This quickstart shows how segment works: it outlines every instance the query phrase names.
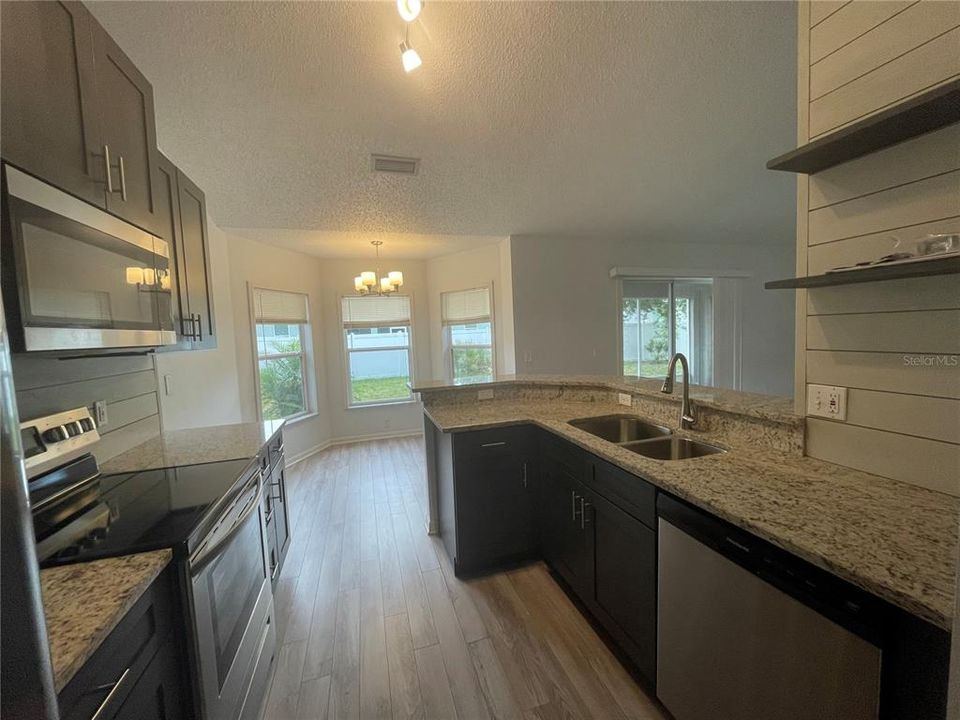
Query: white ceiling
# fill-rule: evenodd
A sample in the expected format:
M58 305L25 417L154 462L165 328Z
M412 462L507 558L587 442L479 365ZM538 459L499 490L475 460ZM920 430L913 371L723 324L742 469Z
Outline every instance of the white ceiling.
M404 28L392 2L92 2L87 5L154 84L160 145L206 192L215 222L260 239L324 255L364 254L368 233L402 234L423 257L458 242L465 247L506 235L526 233L593 234L700 240L792 241L795 185L792 176L763 169L766 159L793 146L795 135L795 5L791 2L508 2L445 3L429 1L409 36L424 60L423 68L408 76L401 71L398 46ZM370 152L422 157L421 173L414 178L370 173Z

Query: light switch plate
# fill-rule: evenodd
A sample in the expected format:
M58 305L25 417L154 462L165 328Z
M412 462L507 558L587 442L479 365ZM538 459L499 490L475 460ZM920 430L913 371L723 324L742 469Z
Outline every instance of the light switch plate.
M94 402L94 413L96 422L98 426L103 426L108 424L108 419L106 405L106 400L99 400Z
M842 421L846 421L847 388L843 387L809 384L807 388L807 415Z
M494 398L494 391L491 387L490 389L482 389L478 391L478 400L489 400Z
M618 404L629 407L632 406L632 396L627 393L618 393Z

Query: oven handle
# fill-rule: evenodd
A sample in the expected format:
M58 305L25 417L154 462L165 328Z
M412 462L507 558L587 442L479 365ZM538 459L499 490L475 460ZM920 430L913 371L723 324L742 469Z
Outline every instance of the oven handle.
M254 498L236 521L227 535L214 545L191 557L189 563L191 575L196 575L208 564L218 556L220 552L235 536L242 528L253 513L259 511L263 492L262 472L258 470L256 477L257 492Z

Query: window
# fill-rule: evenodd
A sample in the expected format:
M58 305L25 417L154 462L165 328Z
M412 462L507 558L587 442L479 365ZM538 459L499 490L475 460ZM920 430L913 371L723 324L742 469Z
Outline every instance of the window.
M252 294L255 323L255 340L258 370L258 393L262 420L288 419L307 414L309 410L307 399L307 377L309 337L307 296L302 294L254 288Z
M411 379L411 306L409 297L392 295L384 297L364 297L354 296L342 298L342 316L348 380L348 406L410 401L412 397L408 384Z
M713 385L713 280L709 278L661 279L624 278L622 282L621 332L622 344L622 375L661 378L665 376L670 357L677 352L683 353L689 360L692 384Z
M458 384L466 384L493 380L495 363L493 340L493 329L489 288L478 288L469 290L441 293L441 301L445 363L448 379Z

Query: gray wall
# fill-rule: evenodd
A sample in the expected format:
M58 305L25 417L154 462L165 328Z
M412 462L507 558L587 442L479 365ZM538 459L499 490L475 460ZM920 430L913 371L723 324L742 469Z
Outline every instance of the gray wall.
M512 236L511 241L517 373L620 374L617 352L618 336L617 282L608 276L612 266L720 270L743 270L752 274L743 280L742 311L742 390L788 396L793 394L793 295L789 292L763 291L763 281L791 276L794 267L793 218L786 218L779 237L769 237L767 243L692 243L582 237Z
M95 455L100 462L136 446L160 433L156 376L152 355L120 357L93 357L62 360L25 354L12 355L13 372L20 421L84 406L90 408L92 415L94 402L105 399L107 406L107 423L99 427L102 438Z

